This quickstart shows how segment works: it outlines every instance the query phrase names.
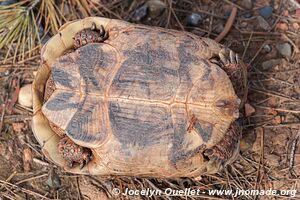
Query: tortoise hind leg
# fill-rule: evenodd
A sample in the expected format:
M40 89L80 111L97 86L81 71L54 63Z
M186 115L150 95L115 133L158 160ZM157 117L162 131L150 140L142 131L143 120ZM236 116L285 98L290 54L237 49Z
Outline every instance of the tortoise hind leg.
M232 163L236 158L238 154L239 150L239 142L241 135L240 127L237 124L233 123L228 130L221 141L216 145L213 147L209 149L207 149L203 152L204 156L208 159L207 173L210 174L216 173L218 172L224 167L228 164Z

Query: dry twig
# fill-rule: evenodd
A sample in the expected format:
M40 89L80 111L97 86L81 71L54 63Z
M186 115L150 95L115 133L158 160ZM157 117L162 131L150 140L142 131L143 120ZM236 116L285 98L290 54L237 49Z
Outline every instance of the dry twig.
M234 6L229 17L223 30L218 36L219 37L215 38L216 43L217 42L220 42L227 34L230 30L234 22L237 12L237 8L235 7Z

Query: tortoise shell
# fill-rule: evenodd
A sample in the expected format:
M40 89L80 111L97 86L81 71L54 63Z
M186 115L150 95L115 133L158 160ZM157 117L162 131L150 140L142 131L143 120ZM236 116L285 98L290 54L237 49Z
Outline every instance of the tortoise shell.
M44 154L58 165L63 166L65 161L56 149L61 136L49 126L50 121L64 131L67 136L77 144L91 149L94 158L82 169L76 167L67 170L75 173L108 175L135 175L163 177L197 176L206 172L208 159L203 155L203 151L216 145L224 138L229 127L238 117L240 101L226 72L216 63L211 61L224 47L210 39L198 37L190 33L132 24L123 21L93 17L66 24L60 29L59 33L52 37L42 50L42 63L33 85L34 102L33 130L37 139L43 147ZM94 22L98 28L102 25L109 34L108 39L101 43L92 43L79 48L70 53L64 53L73 47L72 39L77 32L91 27ZM47 100L43 102L45 86L50 75L56 88Z

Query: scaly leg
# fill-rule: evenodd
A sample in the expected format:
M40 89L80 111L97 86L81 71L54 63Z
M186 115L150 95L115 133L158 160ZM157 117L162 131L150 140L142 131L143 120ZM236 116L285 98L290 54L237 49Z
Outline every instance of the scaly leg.
M228 164L232 163L236 158L238 154L239 150L239 141L241 136L241 132L240 128L237 124L233 123L230 127L227 132L219 143L213 147L209 149L206 149L203 153L206 158L208 158L208 162L207 171L208 174L212 174L217 172L221 170L222 168Z

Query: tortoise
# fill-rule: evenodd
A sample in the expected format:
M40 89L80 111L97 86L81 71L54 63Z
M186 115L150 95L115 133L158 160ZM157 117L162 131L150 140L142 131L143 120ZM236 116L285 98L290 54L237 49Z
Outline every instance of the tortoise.
M246 92L237 88L245 88L245 67L234 52L228 48L210 39L198 37L192 33L134 24L119 20L96 17L90 17L81 20L69 22L61 27L58 33L51 38L43 47L41 53L41 63L33 84L33 111L32 130L46 157L52 162L70 172L78 174L138 176L157 177L196 177L203 174L210 174L218 172L237 157L241 129L237 122L239 111L243 103Z

